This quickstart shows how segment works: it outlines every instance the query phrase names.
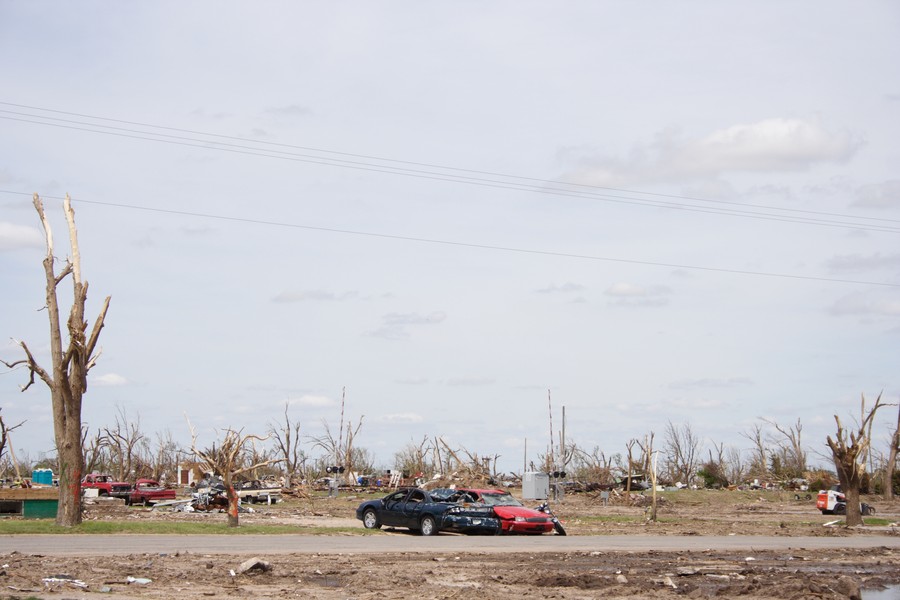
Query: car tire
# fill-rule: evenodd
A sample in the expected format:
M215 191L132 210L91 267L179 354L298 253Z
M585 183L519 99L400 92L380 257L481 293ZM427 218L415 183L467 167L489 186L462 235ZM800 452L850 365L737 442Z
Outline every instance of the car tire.
M376 513L374 509L369 509L364 512L363 517L363 524L366 529L380 529L381 524Z
M432 536L437 534L438 530L436 522L434 518L430 515L425 515L421 520L420 525L420 529L421 535L426 536Z
M838 515L842 515L846 514L846 504L836 504L833 510L833 514Z

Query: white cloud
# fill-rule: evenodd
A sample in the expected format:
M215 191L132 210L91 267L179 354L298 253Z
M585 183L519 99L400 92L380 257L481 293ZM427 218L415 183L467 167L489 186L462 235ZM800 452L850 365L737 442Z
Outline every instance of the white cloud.
M734 378L721 379L713 378L691 379L682 380L671 383L669 387L673 389L716 388L728 388L741 387L753 385L753 381L745 377L732 377Z
M833 271L848 271L869 270L883 268L895 269L900 267L900 254L888 255L884 255L877 253L871 256L864 256L857 254L838 256L834 257L827 262L827 267Z
M857 198L853 203L854 206L880 209L892 209L900 208L900 180L894 179L878 184L867 185L859 188L856 193Z
M315 407L329 407L335 404L333 400L325 396L311 395L304 395L299 398L290 400L289 402L292 406Z
M341 301L351 299L358 297L358 293L354 291L350 291L339 294L322 290L305 290L307 291L289 292L285 291L275 296L272 301L278 303L287 303L309 301Z
M482 386L491 385L496 382L493 378L473 377L464 377L462 378L452 378L447 381L447 385L454 386Z
M552 284L544 288L536 290L539 293L572 293L584 291L585 287L579 284L568 282L558 287L556 284Z
M408 424L419 423L424 420L422 416L415 413L407 412L405 413L398 413L383 415L377 419L380 422L398 424Z
M22 226L4 222L0 222L0 251L15 250L25 248L42 248L45 246L43 235L37 228L26 226Z
M875 297L864 294L852 294L837 300L828 311L832 314L838 316L854 315L865 316L894 317L900 317L900 299L880 297Z
M90 382L95 385L105 387L123 386L129 384L126 378L117 374L110 373L102 375L91 377Z
M613 304L621 306L638 306L645 307L666 305L669 300L665 297L673 293L671 289L665 286L657 285L648 287L624 282L618 282L609 287L604 293L608 296L614 298Z
M418 326L439 324L446 319L446 314L438 311L425 315L421 315L417 313L390 313L382 316L383 324L380 328L367 333L368 336L394 340L401 340L408 339L411 335L407 328L411 326Z
M278 117L287 117L306 116L312 114L312 112L308 107L295 104L281 107L270 107L263 112L267 115Z
M847 132L832 133L816 121L797 119L774 118L747 124L740 124L715 131L699 139L684 139L677 130L665 130L657 134L655 141L651 144L635 147L627 159L603 158L582 160L582 170L573 176L579 181L596 185L624 185L636 182L673 181L714 178L726 173L747 172L803 171L818 163L842 163L848 161L861 145L860 140Z

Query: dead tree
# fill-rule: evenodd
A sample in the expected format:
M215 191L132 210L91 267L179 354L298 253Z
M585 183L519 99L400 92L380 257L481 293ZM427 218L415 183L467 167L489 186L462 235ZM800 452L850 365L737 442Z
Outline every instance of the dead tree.
M263 466L280 462L281 459L269 459L256 463L245 462L246 444L253 440L263 441L269 438L252 435L244 435L241 430L226 429L221 444L218 448L214 444L210 449L198 450L196 444L196 432L188 420L192 441L191 450L207 470L222 477L228 502L227 515L228 527L239 527L239 519L238 512L239 498L234 486L234 478L238 475L259 468Z
M861 398L861 420L857 431L845 431L838 416L834 416L837 426L836 437L827 436L827 443L832 452L834 462L846 501L846 525L851 526L863 524L860 503L860 489L865 468L865 463L871 443L871 438L868 432L868 426L874 418L877 411L882 405L880 393L871 409L867 414L865 406L865 397Z
M799 478L803 477L807 469L807 454L801 442L802 423L798 417L796 424L784 428L772 419L762 419L776 429L780 437L770 435L770 441L777 447L780 454L782 471L780 475Z
M99 356L94 353L110 302L110 296L106 297L89 336L85 319L85 307L88 291L88 282L82 279L81 262L73 209L68 193L63 204L68 226L71 256L58 274L55 270L55 261L52 231L39 196L34 194L33 203L44 228L47 250L43 263L46 282L46 306L50 328L49 342L52 366L49 371L41 367L25 342L18 342L25 354L25 359L5 364L9 369L21 364L27 365L30 380L22 388L23 392L33 385L37 375L50 389L54 424L55 444L58 453L60 490L56 523L61 526L70 527L81 523L81 480L84 468L84 457L82 451L82 399L87 390L87 376ZM64 349L57 291L58 285L69 275L73 283L73 296L67 324L68 344Z
M700 447L700 439L693 431L689 423L685 423L679 428L669 421L666 428L666 435L664 443L669 477L674 481L682 480L687 486L692 483L698 464L698 454Z
M114 460L117 472L115 475L120 482L133 479L134 464L139 446L146 438L140 429L140 416L138 415L134 420L130 420L125 409L119 405L117 409L114 426L104 428L106 442L111 454L110 458Z
M15 452L13 448L10 436L10 433L24 424L24 421L13 426L7 426L1 415L0 417L0 459L1 461L5 453L9 454L13 468L16 472L16 476L18 480L21 480L21 475L18 463L15 457Z
M898 411L897 425L892 435L888 458L885 468L885 480L883 484L884 495L886 500L893 500L893 479L897 458L898 452L900 452L900 407Z
M748 432L742 432L740 435L752 442L754 446L753 453L748 470L748 476L752 476L760 479L764 479L768 476L767 457L767 451L763 429L759 424L754 424L753 429Z
M286 401L284 409L284 421L276 424L270 422L269 429L269 436L273 438L278 451L282 458L286 477L286 487L293 487L294 476L306 461L306 456L300 446L301 423L297 422L292 422L289 413L289 403Z

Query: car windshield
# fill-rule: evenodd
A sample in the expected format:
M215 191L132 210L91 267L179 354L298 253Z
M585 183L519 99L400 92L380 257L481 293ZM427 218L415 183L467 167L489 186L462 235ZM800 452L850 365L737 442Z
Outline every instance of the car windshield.
M482 493L481 495L483 503L492 506L522 506L522 504L510 494L494 493Z

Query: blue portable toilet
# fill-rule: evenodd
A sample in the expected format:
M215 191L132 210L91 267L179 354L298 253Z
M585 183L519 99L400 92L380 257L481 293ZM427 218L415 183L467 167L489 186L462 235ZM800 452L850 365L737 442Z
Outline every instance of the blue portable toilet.
M34 469L32 475L32 483L39 485L46 485L50 486L53 482L53 473L51 469Z

